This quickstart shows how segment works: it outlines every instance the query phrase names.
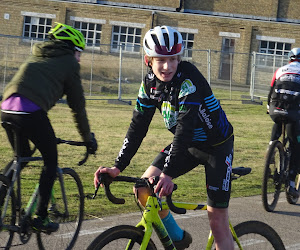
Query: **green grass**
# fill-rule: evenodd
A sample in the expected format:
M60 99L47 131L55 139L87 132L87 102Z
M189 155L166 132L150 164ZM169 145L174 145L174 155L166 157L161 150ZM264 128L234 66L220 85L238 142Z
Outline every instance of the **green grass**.
M234 92L232 100L228 99L228 94L220 90L215 90L216 97L221 100L221 104L234 128L235 140L235 149L233 166L243 166L252 168L252 173L233 182L232 191L232 197L257 195L261 193L261 182L264 163L264 156L268 145L272 123L271 119L266 113L265 105L242 104L238 98L244 93ZM93 182L93 174L100 165L107 166L112 166L121 146L132 116L134 105L115 105L107 104L107 101L87 100L87 110L92 130L96 135L99 145L99 149L96 156L91 156L84 166L77 166L77 162L83 158L84 148L65 145L59 145L59 167L70 167L76 170L82 181L85 193L92 195L94 191ZM160 113L156 112L148 133L136 155L132 160L130 165L122 174L140 177L144 171L151 163L154 158L161 149L172 141L172 134L165 129ZM137 211L132 194L132 188L131 184L115 183L111 190L118 196L126 199L125 205L115 205L108 202L101 188L96 200L85 200L85 213L87 218L99 217L119 213ZM205 176L204 168L200 166L174 181L179 185L179 189L175 192L174 198L179 201L206 202ZM67 105L58 104L48 113L51 120L57 136L67 140L81 140L73 121L70 110ZM26 167L22 174L29 185L26 191L30 194L30 187L34 188L34 181L38 180L41 169L37 161ZM0 169L4 168L6 163L12 158L12 152L6 138L4 130L0 128L0 135L2 139L0 145L2 163Z

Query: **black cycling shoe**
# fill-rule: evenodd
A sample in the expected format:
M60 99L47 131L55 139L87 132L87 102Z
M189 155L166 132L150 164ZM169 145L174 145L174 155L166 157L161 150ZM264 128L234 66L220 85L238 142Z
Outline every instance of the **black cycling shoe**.
M295 198L299 198L299 193L296 189L295 187L289 186L288 185L287 192L288 194Z
M183 239L179 241L174 241L173 243L175 246L177 250L182 250L188 248L189 246L192 242L192 237L188 232L184 231Z
M59 228L59 224L52 221L47 217L43 219L39 216L35 216L32 223L32 227L34 230L43 232L48 233L48 234L52 232L56 232Z

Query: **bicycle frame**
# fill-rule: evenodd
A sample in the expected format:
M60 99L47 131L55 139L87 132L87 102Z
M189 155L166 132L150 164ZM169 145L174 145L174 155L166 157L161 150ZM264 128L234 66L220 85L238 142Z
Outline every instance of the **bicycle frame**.
M169 236L167 231L162 221L159 216L158 211L160 210L161 206L159 203L159 199L153 196L149 196L145 207L141 221L135 226L144 228L144 237L141 246L140 250L145 250L147 247L152 234L154 228L160 240L165 248L166 249L174 249L175 247L170 237ZM130 241L129 243L128 247L130 245Z
M158 213L161 209L166 210L164 209L169 209L168 204L164 201L160 201L160 199L154 195L155 196L149 196L143 213L141 221L135 226L139 228L144 228L144 236L143 240L141 244L140 250L145 250L147 247L151 237L154 228L161 242L165 249L175 249L175 247ZM179 208L183 208L187 210L207 210L207 205L191 203L187 203L173 202L174 205ZM241 250L243 249L240 242L230 221L229 222L229 226L234 240L238 246ZM210 231L206 247L206 250L211 250L213 246L214 241L214 237L211 230ZM129 241L126 250L130 245L131 241Z
M22 226L22 222L31 217L35 209L38 197L39 189L39 184L36 184L35 189L30 198L24 211L23 217L20 211L22 207L21 200L21 185L20 181L21 163L24 162L43 160L41 157L20 157L18 160L13 162L6 175L8 175L13 171L12 179L6 195L3 212L2 210L0 225L2 225L2 218L4 218L7 211L8 205L9 200L12 192L13 192L15 182L17 182L17 208L19 219L19 226ZM68 211L67 199L65 191L64 183L62 173L62 169L57 166L57 172L59 181L61 188L66 213L65 216L68 216L69 212ZM52 189L50 199L54 208L55 206L55 199L54 190ZM14 231L18 231L16 227Z

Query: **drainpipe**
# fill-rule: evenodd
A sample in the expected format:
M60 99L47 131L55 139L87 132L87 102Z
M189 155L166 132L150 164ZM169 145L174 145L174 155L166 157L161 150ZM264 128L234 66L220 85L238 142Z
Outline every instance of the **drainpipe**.
M151 25L151 29L153 29L154 24L154 20L156 12L154 11L152 11L152 16Z
M180 6L177 8L176 9L177 12L180 12L183 6L183 1L185 0L180 0Z

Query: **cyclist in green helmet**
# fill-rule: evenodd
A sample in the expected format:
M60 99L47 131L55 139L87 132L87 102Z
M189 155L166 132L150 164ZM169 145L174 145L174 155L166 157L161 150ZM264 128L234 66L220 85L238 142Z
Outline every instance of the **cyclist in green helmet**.
M30 156L29 140L32 141L43 156L44 164L40 178L40 190L37 208L35 217L33 221L33 228L40 231L54 231L58 230L58 224L50 221L48 217L47 208L52 187L56 176L57 160L57 150L56 137L51 124L48 118L47 113L56 103L61 98L66 95L68 104L72 111L79 132L83 140L87 143L88 153L94 154L97 149L97 141L91 132L85 106L85 100L80 75L80 56L85 47L85 39L81 32L67 25L60 23L54 23L56 24L49 32L49 36L50 40L35 44L32 51L32 55L23 63L13 78L6 86L3 95L3 100L1 104L1 117L2 121L9 121L21 127L22 156ZM11 131L6 131L12 146L13 142ZM6 170L10 165L9 163Z

